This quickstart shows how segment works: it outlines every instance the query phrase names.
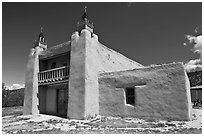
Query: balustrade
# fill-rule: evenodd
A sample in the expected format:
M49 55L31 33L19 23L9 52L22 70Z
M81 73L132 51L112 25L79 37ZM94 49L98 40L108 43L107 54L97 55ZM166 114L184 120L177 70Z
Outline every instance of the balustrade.
M65 67L61 67L57 68L44 71L39 72L38 75L38 80L39 84L48 83L52 82L61 81L67 79L68 79L69 73L69 71L67 70L69 70L67 66L63 66Z

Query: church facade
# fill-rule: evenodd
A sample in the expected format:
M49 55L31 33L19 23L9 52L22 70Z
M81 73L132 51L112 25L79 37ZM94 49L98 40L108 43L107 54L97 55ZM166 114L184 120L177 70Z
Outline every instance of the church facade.
M24 114L49 114L74 119L84 119L90 116L100 115L107 116L135 117L145 119L191 120L191 108L190 87L188 78L182 63L174 63L155 66L144 66L109 48L99 42L98 37L93 31L94 27L89 18L85 9L85 11L81 19L77 24L78 31L72 34L70 41L48 48L46 43L45 36L41 30L38 39L35 43L35 46L31 49L29 54L25 82L24 109Z

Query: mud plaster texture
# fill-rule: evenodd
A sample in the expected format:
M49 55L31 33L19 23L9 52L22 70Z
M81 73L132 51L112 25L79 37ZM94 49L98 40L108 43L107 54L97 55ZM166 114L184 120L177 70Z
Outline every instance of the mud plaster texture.
M143 67L142 65L138 63L133 61L119 53L110 49L99 43L97 35L90 33L87 29L82 29L80 36L78 32L76 32L72 35L71 42L71 53L70 66L69 89L68 115L69 119L70 118L82 119L89 116L93 116L99 114L99 99L98 78L99 72L108 72L126 70Z
M31 49L30 52L27 67L25 82L25 86L24 103L24 109L23 114L39 114L38 105L39 105L39 101L37 96L38 92L38 81L39 63L39 55L42 50L42 48L38 46L36 47Z
M70 65L68 104L67 118L76 119L84 119L90 116L94 116L100 114L110 116L126 116L155 119L189 120L191 115L189 83L182 64L172 64L145 68L144 66L107 47L101 44L98 40L98 36L83 28L80 35L77 31L71 36L71 41L59 46L60 50L53 48L47 50L48 54L39 47L31 49L27 67L25 89L24 110L24 114L39 114L38 106L42 111L47 110L51 112L57 111L56 110L55 106L48 105L49 98L46 100L47 106L39 105L38 94L38 80L37 75L39 71L39 57L44 53L44 57L51 57L63 52L60 47L66 47L68 52L71 48L70 58L66 58ZM124 87L135 87L136 101L135 107L127 104L125 104L125 94ZM46 108L51 106L51 110Z
M172 120L191 120L191 110L190 91L190 87L189 82L182 63L170 64L152 67L143 68L125 71L116 72L100 74L99 81L99 115L111 116L134 117L145 119L149 119ZM135 106L127 104L126 105L125 90L126 87L135 87Z

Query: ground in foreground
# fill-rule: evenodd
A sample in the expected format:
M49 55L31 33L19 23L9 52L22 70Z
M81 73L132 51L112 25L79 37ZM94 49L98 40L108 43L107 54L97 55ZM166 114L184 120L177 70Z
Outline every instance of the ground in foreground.
M2 133L8 133L12 134L16 133L21 134L95 134L103 134L101 133L110 134L131 134L135 133L140 134L147 134L151 133L156 134L202 134L202 109L193 109L193 120L188 122L184 121L146 121L141 119L133 118L108 117L99 116L85 120L70 120L54 116L46 115L38 114L40 115L22 115L22 107L11 107L7 108L2 108Z

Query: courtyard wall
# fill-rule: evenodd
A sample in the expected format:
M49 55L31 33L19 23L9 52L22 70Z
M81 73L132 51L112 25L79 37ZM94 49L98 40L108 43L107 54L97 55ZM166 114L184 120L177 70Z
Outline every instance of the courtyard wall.
M135 117L150 120L148 119L175 120L191 120L191 106L190 89L190 85L182 63L173 63L159 66L142 68L131 70L117 72L105 73L100 74L99 79L99 115L110 116ZM126 104L125 89L129 87L135 87L135 105Z

